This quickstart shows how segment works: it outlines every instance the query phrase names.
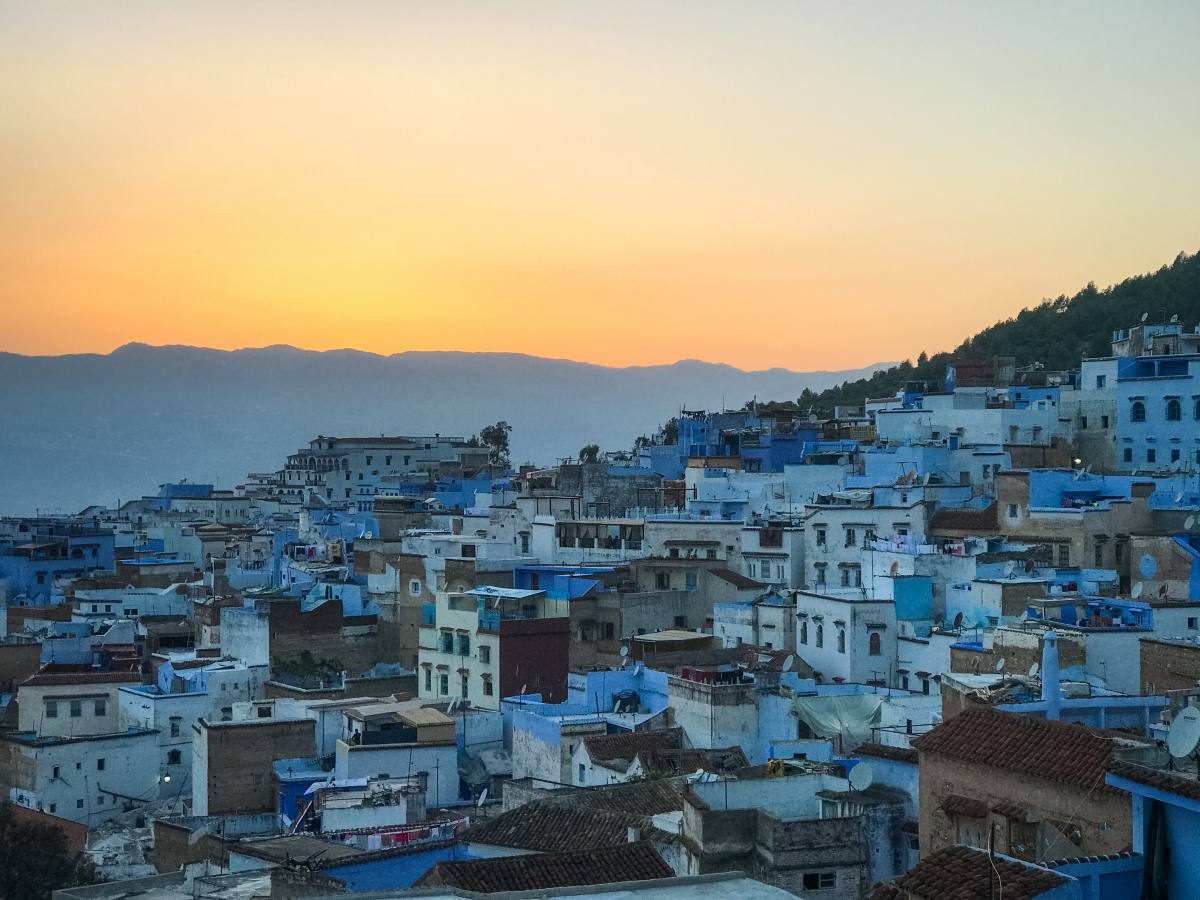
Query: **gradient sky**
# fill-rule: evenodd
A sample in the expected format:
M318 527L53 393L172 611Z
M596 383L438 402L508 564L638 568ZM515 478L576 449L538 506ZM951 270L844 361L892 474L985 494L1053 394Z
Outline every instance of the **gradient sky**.
M233 348L283 342L318 349L350 346L383 353L414 349L510 350L611 364L646 364L695 357L747 367L843 368L949 348L970 333L1043 298L1153 269L1200 243L1200 3L1181 3L553 2L169 2L5 2L0 10L0 349L35 354L109 350L130 340Z

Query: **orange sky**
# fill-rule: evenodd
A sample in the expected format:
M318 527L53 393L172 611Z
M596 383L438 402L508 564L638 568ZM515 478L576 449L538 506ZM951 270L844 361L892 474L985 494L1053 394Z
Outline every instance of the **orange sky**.
M568 3L51 3L6 3L0 19L0 349L26 353L105 351L131 340L234 348L283 342L318 349L350 346L383 353L414 349L509 350L612 364L643 364L695 357L747 367L843 368L949 348L967 334L1042 298L1157 268L1181 250L1200 250L1200 121L1194 87L1200 83L1200 7L1193 4L1048 4Z

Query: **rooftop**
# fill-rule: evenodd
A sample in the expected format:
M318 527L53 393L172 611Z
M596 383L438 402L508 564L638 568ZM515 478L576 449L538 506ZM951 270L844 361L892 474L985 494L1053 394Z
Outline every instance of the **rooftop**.
M995 886L1002 883L1004 900L1031 900L1069 883L1071 879L1047 869L997 854L991 856L983 850L956 845L935 852L899 878L878 885L866 896L870 900L974 900L991 895Z
M973 708L965 711L913 741L920 754L938 754L976 765L1027 774L1090 791L1104 786L1106 768L1117 745L1115 736L1101 733L1079 724L1072 724L986 708Z
M643 827L646 823L644 818L630 814L604 811L583 806L543 799L530 802L493 818L474 824L460 836L465 843L483 844L548 853L563 853L569 851L590 851L627 843L629 827Z
M504 857L465 861L445 861L438 864L420 881L426 885L445 885L486 893L648 880L673 877L673 872L648 842L635 842L598 849Z

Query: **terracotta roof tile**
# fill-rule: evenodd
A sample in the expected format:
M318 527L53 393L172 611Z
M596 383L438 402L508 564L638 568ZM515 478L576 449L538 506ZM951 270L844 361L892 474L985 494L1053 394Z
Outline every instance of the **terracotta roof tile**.
M592 761L601 764L616 762L623 770L639 753L659 750L677 750L682 748L682 737L683 733L681 728L668 728L648 731L619 733L584 738L584 744Z
M750 589L762 589L766 587L766 583L755 580L735 571L726 568L710 569L708 573L730 584L739 589L747 590Z
M940 809L948 815L979 819L986 818L989 810L988 805L983 801L958 795L947 795L940 805Z
M1112 736L1097 733L1082 725L1064 723L1021 714L1002 712L989 708L977 708L965 711L913 741L920 754L938 754L983 767L1013 771L1088 790L1105 786L1104 773L1116 745Z
M895 747L872 742L868 742L858 746L855 752L855 756L866 756L914 764L918 763L918 754L916 750L911 748Z
M643 817L604 811L550 800L538 800L523 805L493 818L477 822L461 835L463 842L485 844L547 853L597 849L627 842L629 826L642 827L647 823Z
M143 679L140 673L132 672L122 672L101 671L97 672L67 672L34 674L21 684L32 686L119 683L141 683Z
M1200 800L1200 782L1192 777L1187 777L1163 770L1151 768L1127 762L1115 762L1109 766L1109 772L1114 776L1195 800Z
M445 861L438 864L419 881L418 885L443 885L483 893L548 889L552 888L647 880L672 877L674 873L648 842L635 842L599 849L515 856L465 861Z
M1005 900L1031 900L1069 883L1071 879L1042 867L1023 863L999 854L990 859L986 851L958 845L936 851L899 878L876 886L867 896L868 900L894 900L901 897L911 900L975 900L988 896L995 885L995 871L999 872Z

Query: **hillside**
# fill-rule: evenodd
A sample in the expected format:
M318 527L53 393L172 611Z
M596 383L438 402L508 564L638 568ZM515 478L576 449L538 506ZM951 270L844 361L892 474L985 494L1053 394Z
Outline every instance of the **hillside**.
M550 463L593 442L607 449L630 447L636 435L650 432L684 406L713 409L752 396L794 396L868 374L876 367L842 372L747 371L690 360L662 366L615 368L513 354L411 352L386 356L347 350L320 353L279 346L230 352L183 346L155 347L134 344L107 353L38 358L0 353L0 514L31 513L37 508L73 511L93 502L111 503L155 490L157 483L184 477L232 488L250 471L275 471L290 453L319 433L339 435L429 433L467 435L501 418L511 423L514 462Z
M964 341L953 350L881 370L866 378L847 382L825 390L804 392L796 399L765 403L759 399L759 409L795 408L829 416L835 405L861 405L865 398L891 396L906 380L941 381L947 364L953 359L986 359L995 356L1015 356L1018 366L1040 361L1049 370L1076 368L1083 357L1109 355L1111 332L1137 323L1146 312L1152 321L1162 321L1174 314L1189 328L1200 322L1200 254L1180 254L1173 262L1152 273L1133 277L1100 291L1092 283L1071 297L1062 296L1021 311L1017 316L991 326Z

